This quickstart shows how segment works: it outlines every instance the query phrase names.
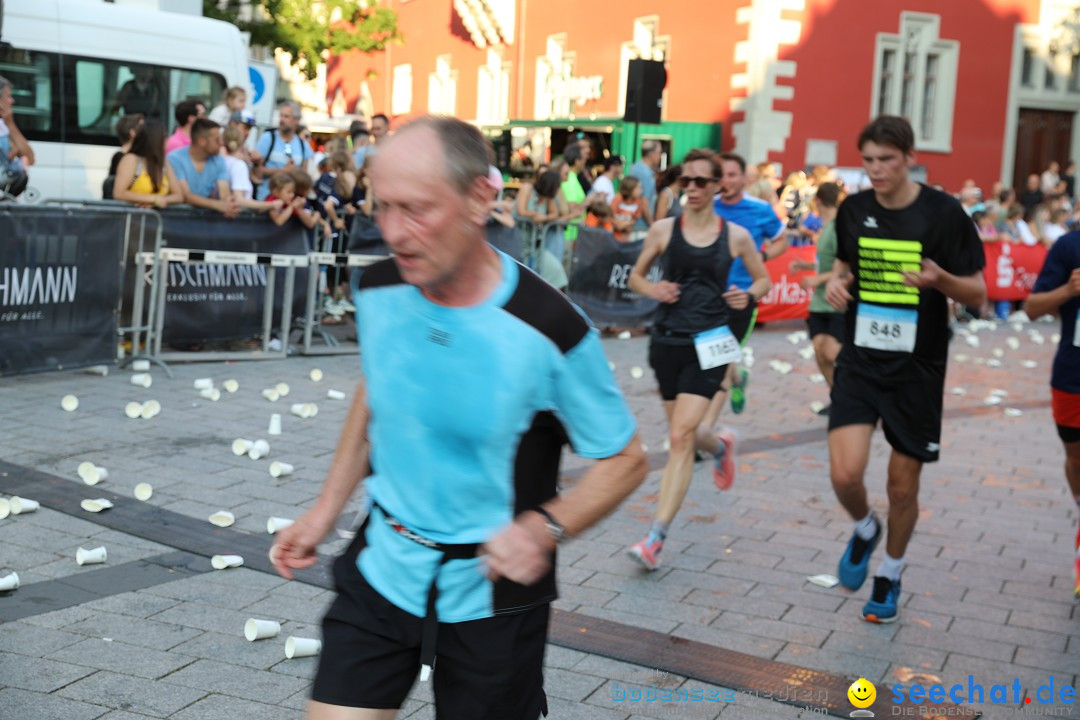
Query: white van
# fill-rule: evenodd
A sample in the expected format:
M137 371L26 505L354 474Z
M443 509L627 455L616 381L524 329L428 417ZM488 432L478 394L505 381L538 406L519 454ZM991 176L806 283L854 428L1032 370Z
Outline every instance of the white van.
M238 29L229 23L176 13L118 6L98 0L3 0L0 42L0 75L14 83L15 121L34 149L37 163L29 170L30 202L37 198L101 199L101 187L119 143L114 131L116 120L126 112L139 112L163 120L171 133L175 125L173 114L176 103L189 98L202 99L208 110L219 102L224 88L235 85L249 87L246 47ZM139 72L144 92L121 91Z

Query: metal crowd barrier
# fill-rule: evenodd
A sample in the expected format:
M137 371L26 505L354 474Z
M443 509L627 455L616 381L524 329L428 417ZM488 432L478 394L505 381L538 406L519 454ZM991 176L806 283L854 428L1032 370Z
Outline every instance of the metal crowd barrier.
M311 270L308 274L308 282L301 354L306 355L323 355L348 354L357 352L356 346L343 346L335 336L322 328L322 319L324 315L320 301L321 290L319 286L319 278L323 268L360 268L387 258L383 255L375 255L323 252L313 252L308 255L308 260ZM319 347L313 345L313 336L317 332L325 345Z

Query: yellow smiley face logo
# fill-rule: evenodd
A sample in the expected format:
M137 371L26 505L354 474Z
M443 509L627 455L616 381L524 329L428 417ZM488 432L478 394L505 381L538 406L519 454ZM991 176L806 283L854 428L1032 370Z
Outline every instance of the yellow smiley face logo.
M876 689L874 685L864 678L860 678L849 687L847 695L851 704L857 708L864 709L872 705L876 698Z

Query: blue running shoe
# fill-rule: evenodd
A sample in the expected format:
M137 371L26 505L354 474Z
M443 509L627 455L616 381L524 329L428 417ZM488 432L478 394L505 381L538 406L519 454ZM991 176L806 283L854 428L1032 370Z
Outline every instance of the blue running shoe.
M901 581L893 581L883 576L876 576L872 579L874 584L871 597L862 610L862 618L868 622L879 623L892 623L898 619L898 604L901 587Z
M875 516L874 520L876 527L875 535L869 540L863 539L854 531L838 567L838 576L842 585L851 590L858 590L867 578L870 559L873 552L881 538L882 532L882 525Z

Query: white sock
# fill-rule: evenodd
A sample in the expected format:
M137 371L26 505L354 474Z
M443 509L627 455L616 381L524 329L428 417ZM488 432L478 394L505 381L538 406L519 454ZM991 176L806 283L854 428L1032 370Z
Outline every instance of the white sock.
M855 523L855 532L860 538L866 541L871 540L877 531L878 527L877 523L871 512L866 517Z
M904 558L895 559L886 553L883 558L875 575L885 577L895 582L899 580L904 564Z

